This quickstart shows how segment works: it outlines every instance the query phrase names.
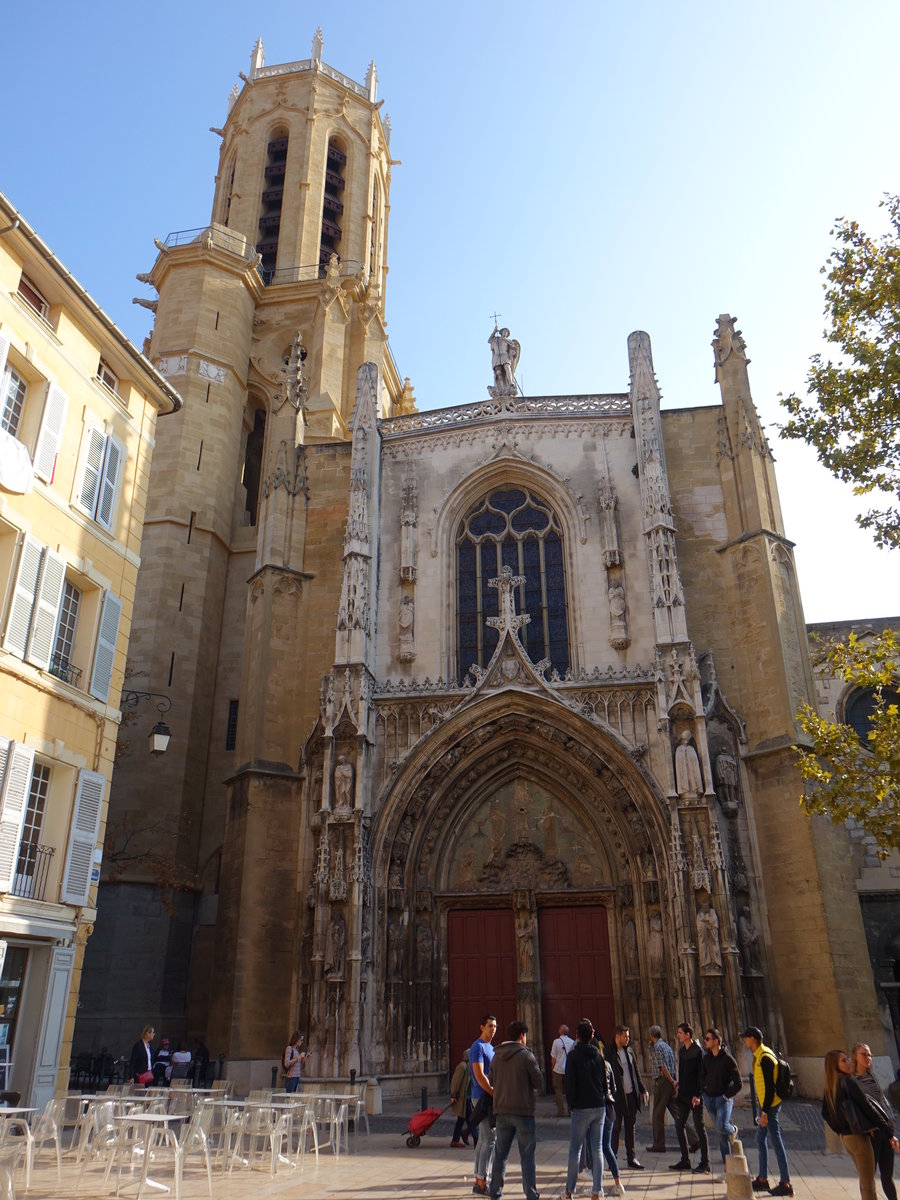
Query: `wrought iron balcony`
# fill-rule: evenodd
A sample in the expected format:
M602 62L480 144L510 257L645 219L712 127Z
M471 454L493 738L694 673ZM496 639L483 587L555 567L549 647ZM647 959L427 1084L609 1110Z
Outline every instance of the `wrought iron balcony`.
M64 655L53 655L48 669L49 673L59 678L74 687L78 687L81 674L81 669L74 667Z
M44 900L47 880L51 861L55 853L55 848L32 842L21 844L16 870L10 891L12 895L25 899Z

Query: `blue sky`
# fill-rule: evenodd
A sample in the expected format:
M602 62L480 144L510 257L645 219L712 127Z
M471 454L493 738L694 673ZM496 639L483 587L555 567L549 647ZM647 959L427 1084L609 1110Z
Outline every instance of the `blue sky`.
M821 345L822 276L833 218L848 214L875 231L884 224L877 203L885 191L899 191L896 122L900 6L893 0L847 3L761 0L744 5L580 2L429 6L391 0L373 4L235 3L55 3L17 7L4 16L3 99L0 118L0 187L115 320L140 344L150 327L150 313L131 304L132 296L153 294L133 279L154 262L153 237L208 222L219 141L208 129L224 122L227 95L260 35L270 64L308 57L315 26L324 27L324 61L360 81L374 57L397 160L391 192L387 309L392 347L402 374L411 376L421 409L484 399L491 374L486 343L495 309L522 345L519 379L530 395L617 391L628 388L627 335L638 327L650 333L665 408L717 403L710 344L719 312L734 313L747 341L754 396L775 448L787 536L795 540L806 618L818 621L897 614L900 558L878 551L851 520L858 501L819 467L808 449L777 441L778 392L802 388L809 356Z

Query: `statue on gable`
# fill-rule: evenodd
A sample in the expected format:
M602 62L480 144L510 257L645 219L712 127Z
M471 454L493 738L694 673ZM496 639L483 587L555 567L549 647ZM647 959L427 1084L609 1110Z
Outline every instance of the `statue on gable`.
M498 328L496 324L489 340L491 349L494 386L488 391L495 397L518 394L519 390L515 375L521 351L519 342L511 338L509 328Z

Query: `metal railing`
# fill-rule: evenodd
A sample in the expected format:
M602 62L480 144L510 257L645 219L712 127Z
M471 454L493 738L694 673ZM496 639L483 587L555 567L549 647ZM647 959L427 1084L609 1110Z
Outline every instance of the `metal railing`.
M22 844L20 848L19 858L10 893L20 898L42 901L45 897L45 893L51 860L55 854L55 848L32 842Z
M209 245L228 250L249 261L259 253L244 235L232 232L220 226L209 225L198 228L170 232L162 243L167 249L193 244L207 238ZM311 282L325 277L327 268L321 263L296 265L274 269L263 267L261 263L257 267L258 273L266 286L289 283ZM356 277L364 269L361 261L348 259L339 261L340 278Z
M54 654L51 659L48 669L49 673L74 687L78 687L81 674L81 669L74 667L65 656Z

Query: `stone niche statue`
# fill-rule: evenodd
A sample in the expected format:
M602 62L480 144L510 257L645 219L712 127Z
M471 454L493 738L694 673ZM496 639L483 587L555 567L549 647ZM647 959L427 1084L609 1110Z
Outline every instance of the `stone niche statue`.
M691 733L686 729L681 735L679 744L675 752L675 765L676 789L679 797L689 797L698 796L703 793L703 782L699 758L695 749L691 743Z
M741 908L738 920L738 935L744 966L745 973L749 975L761 974L760 934L753 922L749 905Z
M398 618L399 632L399 661L412 661L415 657L415 606L413 596L404 593L400 601Z
M727 753L719 753L715 759L714 770L717 794L723 811L727 816L735 816L738 811L738 767L737 762L733 756Z
M339 754L333 774L335 801L335 807L336 811L352 809L353 805L353 794L354 768L344 754Z
M649 943L650 970L653 977L658 977L664 974L664 947L662 918L660 912L654 912L650 918L648 943Z
M325 973L327 979L342 979L344 972L344 964L346 932L343 916L339 913L332 918L327 935L325 963Z
M719 936L719 919L709 900L705 900L700 903L697 913L698 955L701 975L718 975L722 973L722 960Z

